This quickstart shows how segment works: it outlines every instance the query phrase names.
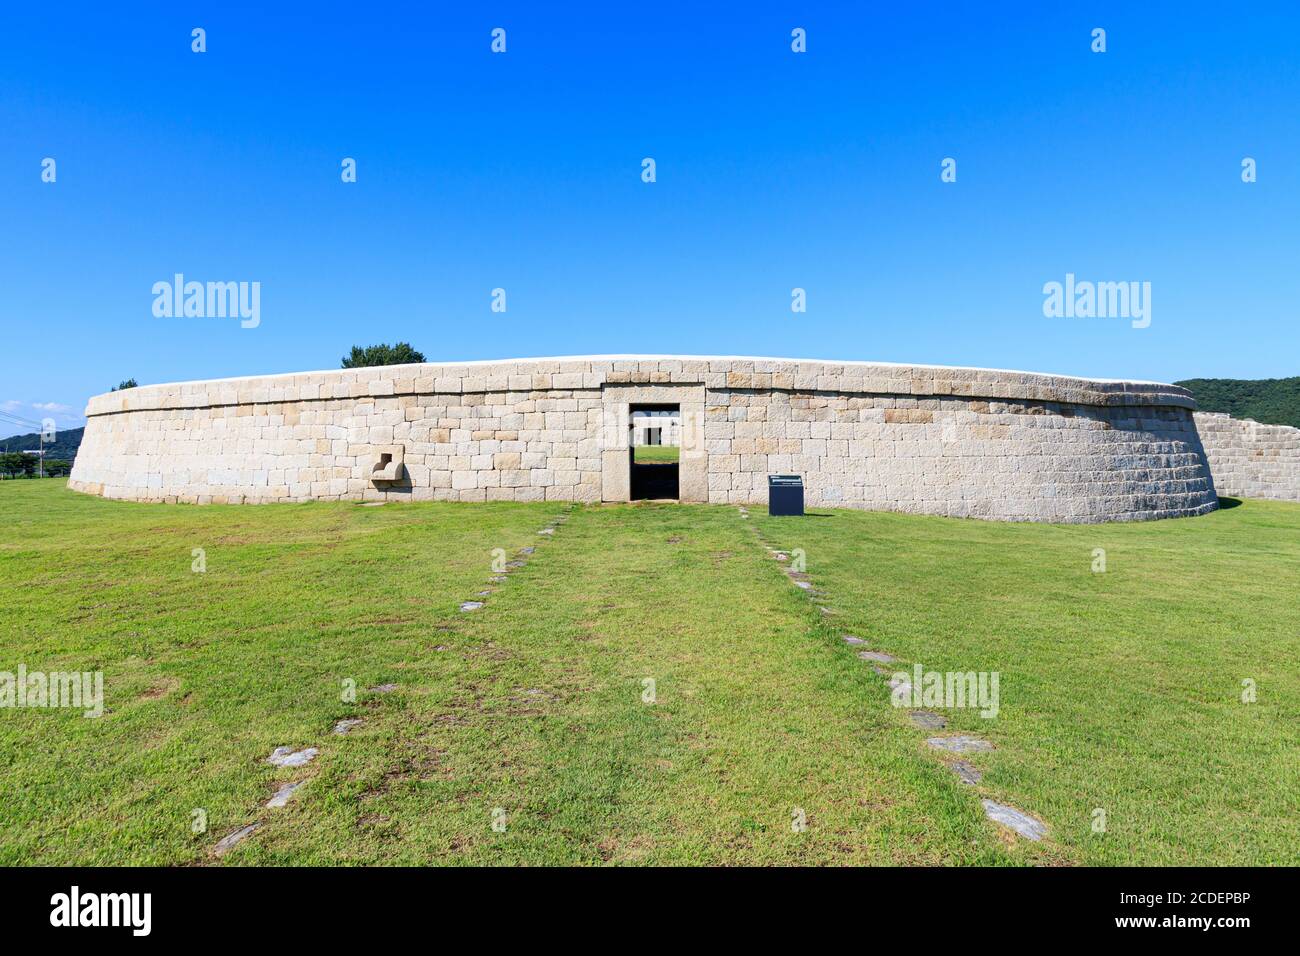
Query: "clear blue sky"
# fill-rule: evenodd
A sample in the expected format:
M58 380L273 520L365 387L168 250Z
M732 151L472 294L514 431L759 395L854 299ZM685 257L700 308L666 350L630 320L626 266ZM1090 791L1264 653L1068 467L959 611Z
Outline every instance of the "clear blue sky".
M275 4L261 3L5 4L0 16L0 312L4 331L3 408L32 419L62 405L61 424L77 424L86 399L133 375L142 383L336 367L350 345L407 339L434 361L605 352L748 354L973 365L1160 380L1197 376L1272 377L1300 374L1300 11L1290 4L1093 3L735 4L728 13L674 1L546 11L550 4ZM1152 282L1152 326L1138 331L1125 320L1043 318L1041 286L1070 272L1082 279ZM261 282L261 326L249 330L230 319L154 318L151 285L180 272L190 279ZM807 289L807 314L790 313L791 288ZM358 160L358 183L340 182L341 158ZM507 29L507 54L490 53L490 30ZM807 29L808 53L790 52L791 28ZM1242 157L1257 159L1259 182L1241 183ZM958 182L939 181L942 158L958 159ZM205 27L209 52L192 54L190 30ZM508 313L490 312L492 288L507 289ZM1092 28L1107 29L1107 53L1090 52ZM658 182L641 183L641 159L656 158ZM41 160L56 158L58 182L41 183Z

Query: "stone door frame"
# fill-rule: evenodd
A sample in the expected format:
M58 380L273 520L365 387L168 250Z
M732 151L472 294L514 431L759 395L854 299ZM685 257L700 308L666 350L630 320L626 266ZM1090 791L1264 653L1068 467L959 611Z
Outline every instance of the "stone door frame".
M630 437L631 422L630 409L631 405L678 405L681 418L681 440L678 472L679 480L679 502L705 503L708 499L708 464L704 438L705 406L705 387L702 383L689 385L677 384L605 384L602 389L602 412L600 442L602 461L602 502L627 502L631 500Z

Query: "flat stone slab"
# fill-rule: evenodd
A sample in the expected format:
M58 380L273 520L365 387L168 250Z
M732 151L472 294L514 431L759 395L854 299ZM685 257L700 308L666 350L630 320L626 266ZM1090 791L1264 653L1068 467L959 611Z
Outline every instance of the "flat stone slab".
M213 848L213 854L219 858L241 841L262 827L262 823L253 823L235 831L220 840Z
M294 792L304 785L305 781L286 784L279 788L272 798L267 802L266 807L273 809L282 808L288 803Z
M374 693L389 693L394 691L397 689L398 685L394 683L387 683L378 685L369 689L369 692Z
M850 645L864 645L868 642L859 637L852 635L843 635L841 640Z
M1033 841L1040 841L1049 831L1045 824L1017 809L985 799L981 801L988 818L1012 830L1021 836Z
M909 716L914 725L920 728L933 730L945 728L947 723L946 718L940 715L929 711L921 710L914 710L909 713Z
M884 663L890 663L898 660L896 657L880 651L862 651L858 653L858 657L864 660L869 660Z
M536 547L534 546L528 546L520 549L520 553L527 555L535 554Z
M506 567L515 569L522 568L526 566L526 562L522 560L513 560L509 562L508 561Z
M546 528L537 532L538 535L552 535L554 532L554 528Z
M495 576L489 578L490 583L503 583L509 579L504 574Z
M798 587L805 590L812 590L813 586L810 582L797 580L793 583Z
M364 721L360 718L355 718L351 719L343 719L337 722L332 731L335 735L346 735L354 728L361 725Z
M780 562L784 562L789 559L787 554L783 552L774 552L773 556L776 560Z
M362 507L376 507L383 506L388 502L366 502L362 504Z
M303 766L315 758L319 753L318 748L307 748L297 751L290 747L277 747L265 761L269 764L282 767L292 767Z
M470 612L485 607L484 602L476 601L466 601L461 603L459 610L465 612Z
M953 762L949 765L963 783L970 785L977 784L982 778L982 773L970 763L962 760L958 760Z
M981 752L986 752L995 750L993 743L983 739L967 735L956 735L954 736L928 738L927 743L934 748L956 753Z
M490 589L487 589L477 592L477 596L489 596L494 592Z
M892 692L905 687L906 693L911 694L912 685L910 679L903 675L898 674L894 674L889 681L889 686Z

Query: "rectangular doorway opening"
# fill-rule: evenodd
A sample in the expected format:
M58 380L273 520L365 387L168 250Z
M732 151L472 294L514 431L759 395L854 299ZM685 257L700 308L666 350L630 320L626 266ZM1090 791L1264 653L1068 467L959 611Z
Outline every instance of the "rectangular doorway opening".
M641 404L629 406L630 500L679 500L679 470L681 431L680 405L675 404Z

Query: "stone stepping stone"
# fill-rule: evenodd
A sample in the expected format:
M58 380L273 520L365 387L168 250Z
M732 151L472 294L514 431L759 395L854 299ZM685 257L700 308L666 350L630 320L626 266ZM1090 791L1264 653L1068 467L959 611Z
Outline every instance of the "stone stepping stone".
M509 569L513 568L514 569L522 568L526 566L526 562L522 560L514 560L507 563L506 567Z
M508 580L507 575L499 575L488 578L491 583L503 583Z
M538 535L553 535L554 531L554 528L546 528L537 532Z
M977 784L982 778L982 773L970 763L962 760L952 762L949 766L957 775L960 781L966 784L971 785Z
M995 749L991 742L969 735L957 735L944 737L933 737L928 739L927 743L934 748L954 753L987 752Z
M476 601L466 601L461 603L459 610L462 612L472 612L485 606L484 602Z
M397 689L398 685L394 683L387 683L378 685L369 689L369 692L374 693L389 693L394 691Z
M335 725L332 732L336 735L346 735L354 728L361 725L364 721L360 718L354 718L352 719L343 719L338 721Z
M852 635L843 635L842 638L844 642L850 645L866 645L867 641L859 637Z
M890 676L893 672L889 669L877 664L873 664L873 669L876 674L883 676Z
M477 596L489 596L494 592L490 589L487 589L477 592Z
M784 562L789 559L787 554L783 552L774 552L773 556L776 560L780 562Z
M909 678L900 674L893 674L890 679L888 685L892 691L896 691L901 688L905 689L905 693L910 695L912 690L912 685ZM886 670L885 673L891 673Z
M801 581L797 580L793 583L798 587L802 589L810 591L813 589L813 585L807 581Z
M291 783L281 786L265 806L272 809L276 809L284 807L288 803L294 792L304 785L305 781L295 783Z
M831 615L834 613L830 608L822 606L817 607L823 615Z
M986 799L981 801L988 818L1012 830L1021 836L1032 841L1039 841L1047 834L1048 828L1044 823L1012 807Z
M884 652L868 650L859 652L858 657L864 660L869 660L884 663L889 663L897 661L897 658Z
M929 711L921 710L914 710L909 713L909 716L915 726L925 729L941 729L945 728L947 723L946 718L940 715Z
M212 853L217 857L221 857L238 843L258 830L263 825L259 822L242 827L223 838L214 846Z
M528 546L520 549L520 554L530 555L535 553L536 547L534 546Z
M290 747L277 747L265 761L269 764L281 767L292 767L303 766L315 758L319 753L318 748L307 748L297 751Z

